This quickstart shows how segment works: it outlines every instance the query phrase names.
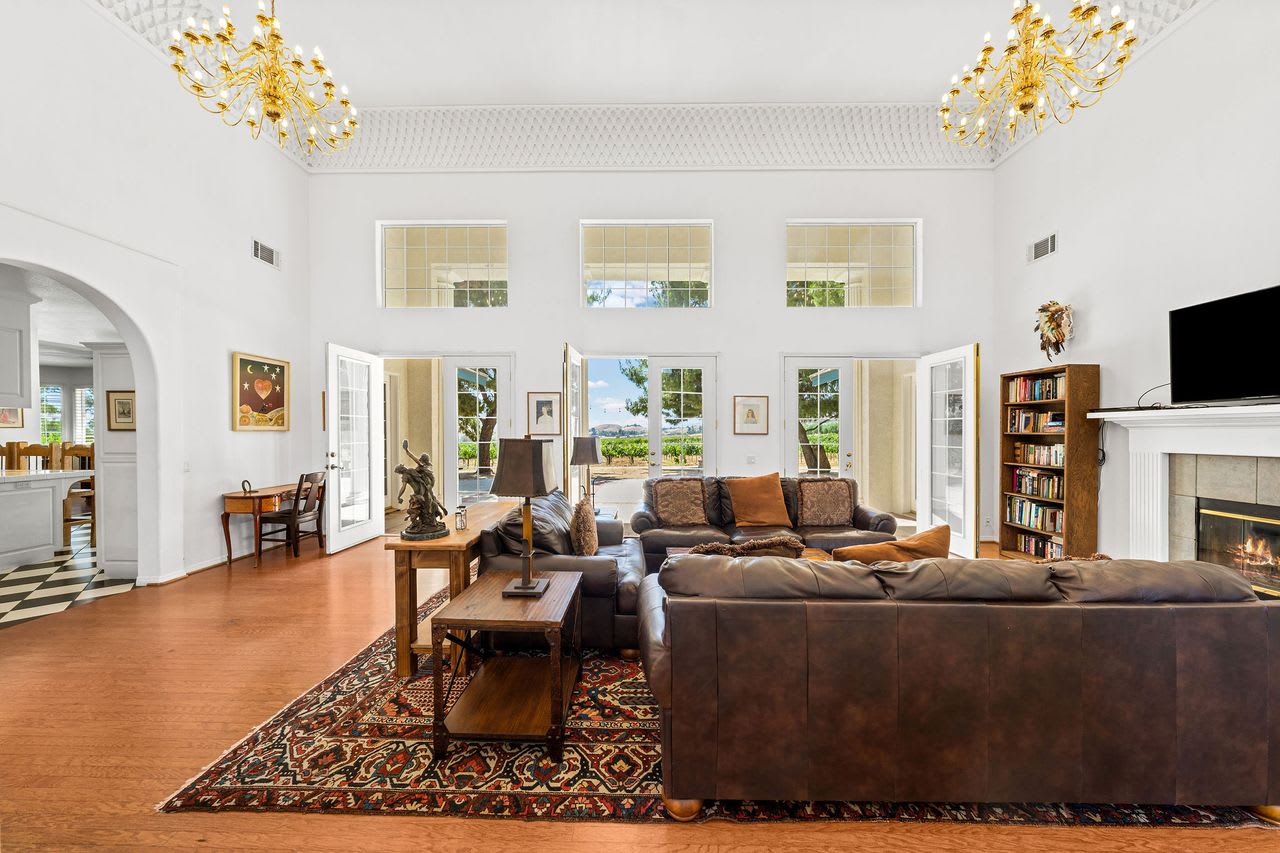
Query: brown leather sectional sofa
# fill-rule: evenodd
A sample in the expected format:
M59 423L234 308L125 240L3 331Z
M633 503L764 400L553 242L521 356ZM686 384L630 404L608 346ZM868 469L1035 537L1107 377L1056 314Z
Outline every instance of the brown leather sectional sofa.
M799 521L797 478L781 478L783 497L791 523L790 527L774 526L740 527L736 525L730 491L724 484L729 477L703 477L707 525L674 527L664 525L653 509L653 479L646 480L643 487L643 502L630 521L632 529L640 537L648 572L657 572L666 558L668 548L693 546L706 543L735 543L781 535L793 536L809 547L830 551L836 548L892 540L898 524L893 516L858 503L857 481L849 480L854 498L854 525L834 527L800 526Z
M640 583L640 647L649 683L660 704L665 800L674 816L692 817L705 799L979 802L1095 802L1220 805L1280 804L1280 601L1259 601L1242 577L1220 566L1196 562L1160 563L1125 560L1044 565L1017 561L943 560L875 564L680 555Z

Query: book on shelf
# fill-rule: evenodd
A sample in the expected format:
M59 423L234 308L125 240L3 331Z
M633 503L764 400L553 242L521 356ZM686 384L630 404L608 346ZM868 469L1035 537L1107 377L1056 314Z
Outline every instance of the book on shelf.
M1020 442L1015 442L1013 446L1013 461L1020 464L1061 466L1065 464L1065 444L1052 444L1048 445Z
M1029 497L1037 497L1049 499L1062 499L1064 494L1064 480L1062 475L1031 468L1015 468L1013 474L1013 491Z
M1008 496L1006 500L1006 521L1050 534L1060 534L1064 532L1065 510L1061 507L1045 505L1030 499Z
M1060 559L1064 557L1064 548L1062 542L1030 534L1019 533L1015 538L1014 550L1038 558Z
M1065 431L1065 413L1060 411L1046 411L1014 408L1008 411L1006 423L1006 431L1013 433L1045 433L1050 432L1059 433Z
M1006 381L1006 398L1008 402L1029 402L1064 399L1066 395L1066 372L1046 377L1034 378L1025 376L1012 378Z

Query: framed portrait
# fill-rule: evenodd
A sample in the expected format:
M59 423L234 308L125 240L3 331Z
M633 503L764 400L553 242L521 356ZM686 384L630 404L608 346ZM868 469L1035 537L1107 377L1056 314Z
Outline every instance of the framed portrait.
M132 390L108 390L106 394L107 402L107 422L108 430L115 431L136 431L136 392Z
M734 435L767 435L769 431L768 422L768 397L764 395L753 396L737 395L733 397L734 425Z
M558 391L552 392L528 392L527 396L528 416L528 435L559 435L561 431L561 405L562 393Z
M235 352L232 355L232 429L238 431L287 431L290 427L290 361Z
M24 410L20 408L5 407L0 409L0 429L5 428L20 428L24 427Z

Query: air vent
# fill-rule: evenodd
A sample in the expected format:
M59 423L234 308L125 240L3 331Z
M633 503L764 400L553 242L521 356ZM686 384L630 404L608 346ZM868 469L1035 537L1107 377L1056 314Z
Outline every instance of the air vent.
M1043 238L1028 246L1027 253L1027 262L1029 263L1040 260L1056 252L1056 234L1052 234Z
M259 241L253 240L253 256L257 259L278 269L280 266L280 256L277 250Z

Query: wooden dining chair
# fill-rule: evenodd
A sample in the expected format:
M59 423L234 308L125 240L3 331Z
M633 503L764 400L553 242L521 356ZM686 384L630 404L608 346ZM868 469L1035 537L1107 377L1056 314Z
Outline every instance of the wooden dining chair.
M18 452L18 463L16 467L20 470L25 470L28 466L28 459L36 459L38 470L53 470L60 467L61 459L60 447L52 444L46 445L32 444L21 448Z
M325 548L323 527L324 489L326 471L301 475L297 489L290 506L260 515L263 533L257 546L259 560L263 541L282 542L292 550L293 557L299 556L299 542L302 537L315 535L322 553ZM268 536L265 531L268 525L284 528L283 535ZM314 523L314 530L302 531L302 525Z
M27 446L29 442L21 441L11 441L4 444L1 448L4 462L4 468L9 471L16 471L19 467L19 451Z

